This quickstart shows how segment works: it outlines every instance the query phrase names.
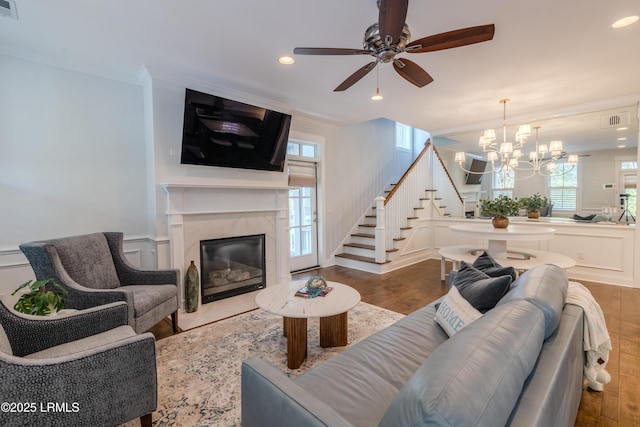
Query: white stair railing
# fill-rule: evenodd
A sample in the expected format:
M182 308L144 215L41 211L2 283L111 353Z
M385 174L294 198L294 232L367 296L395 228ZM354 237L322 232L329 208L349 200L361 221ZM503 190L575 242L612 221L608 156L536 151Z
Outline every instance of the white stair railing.
M437 190L437 196L442 199L437 201L437 211L440 216L449 216L457 218L464 218L464 200L458 191L436 148L433 146L432 186Z
M464 202L453 182L444 164L435 147L428 141L423 150L391 191L386 198L380 197L376 199L375 257L376 263L382 263L386 261L386 248L394 248L396 240L403 238L403 230L409 227L410 218L416 216L415 208L421 207L422 201L425 197L427 189L437 189L437 196L442 198L437 201L431 200L436 212L442 216L445 212L449 213L454 217L464 217ZM434 196L431 191L430 196L433 200Z
M388 195L384 202L384 219L378 216L378 221L382 221L386 228L385 239L385 248L394 248L394 240L402 237L402 229L409 227L409 218L415 215L415 208L420 206L420 199L425 196L425 190L429 187L430 167L430 153L432 150L432 144L428 141L423 150Z

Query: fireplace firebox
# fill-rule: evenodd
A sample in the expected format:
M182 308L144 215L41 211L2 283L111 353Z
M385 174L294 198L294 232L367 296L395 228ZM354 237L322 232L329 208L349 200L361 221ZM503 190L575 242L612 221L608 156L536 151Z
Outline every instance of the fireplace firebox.
M207 303L264 288L266 285L265 234L253 235L200 241L201 269L201 287L202 303Z

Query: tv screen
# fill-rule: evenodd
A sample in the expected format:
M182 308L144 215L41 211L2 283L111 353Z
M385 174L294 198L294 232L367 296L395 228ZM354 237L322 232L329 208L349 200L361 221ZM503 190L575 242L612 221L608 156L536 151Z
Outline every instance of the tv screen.
M471 172L466 173L465 184L470 185L474 185L481 184L483 173L485 170L487 162L483 160L476 159L472 159L472 162L469 169Z
M291 119L290 115L192 90L186 88L181 159L182 164L202 165L274 171L283 171Z

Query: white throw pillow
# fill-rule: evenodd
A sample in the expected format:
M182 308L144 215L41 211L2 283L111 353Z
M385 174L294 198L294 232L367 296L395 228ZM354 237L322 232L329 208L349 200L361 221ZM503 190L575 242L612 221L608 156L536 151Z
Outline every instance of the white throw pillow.
M435 322L439 324L445 331L449 337L450 337L467 325L471 323L483 315L482 313L474 308L465 298L461 296L457 288L453 286L441 302L437 310L435 317Z

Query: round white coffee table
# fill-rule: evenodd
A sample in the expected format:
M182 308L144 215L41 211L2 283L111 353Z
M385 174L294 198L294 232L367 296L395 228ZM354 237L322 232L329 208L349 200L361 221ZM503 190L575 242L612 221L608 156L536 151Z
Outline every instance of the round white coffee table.
M305 286L305 280L272 286L268 286L257 294L255 300L258 307L273 314L283 316L283 333L287 340L287 360L289 369L296 369L301 366L307 355L307 318L320 317L320 346L325 347L347 346L348 317L347 312L360 302L360 293L353 288L340 283L327 281L327 286L334 288L325 297L305 298L295 296L296 291Z

